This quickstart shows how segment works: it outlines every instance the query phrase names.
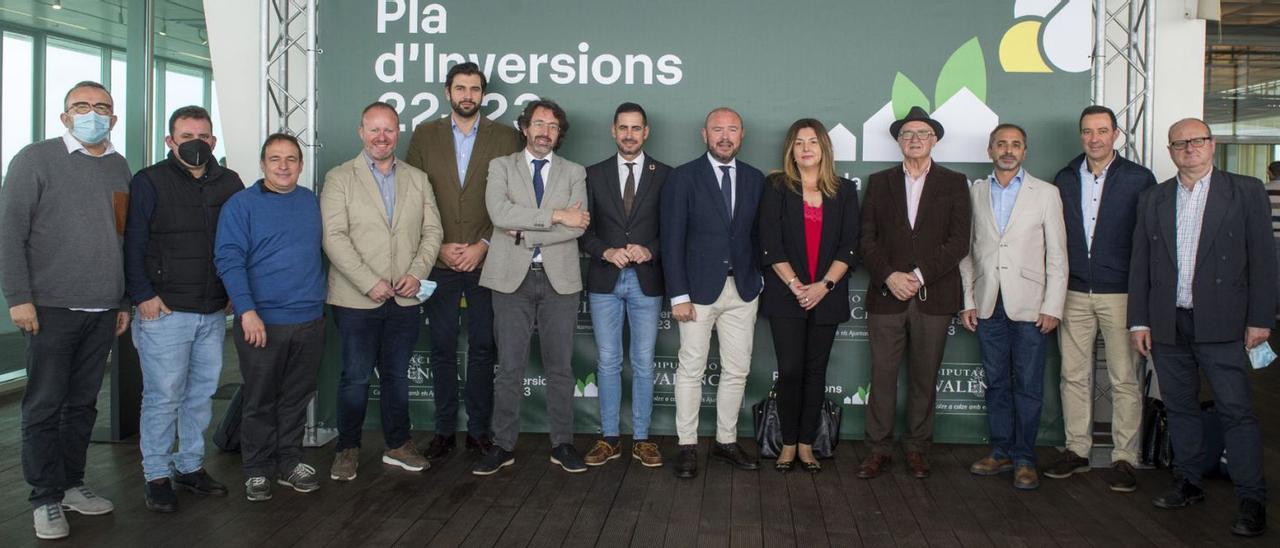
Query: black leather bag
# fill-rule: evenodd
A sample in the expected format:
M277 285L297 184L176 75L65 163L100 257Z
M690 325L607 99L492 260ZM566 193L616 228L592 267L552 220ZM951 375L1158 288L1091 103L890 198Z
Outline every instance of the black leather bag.
M755 430L755 435L761 458L777 458L783 445L775 386L770 389L766 397L752 406L752 413ZM824 398L820 412L821 416L813 445L814 455L820 459L832 458L839 441L840 426L842 418L842 407Z
M243 400L242 385L236 388L224 415L212 437L214 444L224 452L241 452L241 441L240 434Z
M1150 396L1150 391L1153 372L1149 370L1145 375L1143 390L1143 405L1141 451L1140 459L1144 465L1160 468L1170 468L1172 463L1172 450L1169 435L1167 414L1163 402L1159 399Z

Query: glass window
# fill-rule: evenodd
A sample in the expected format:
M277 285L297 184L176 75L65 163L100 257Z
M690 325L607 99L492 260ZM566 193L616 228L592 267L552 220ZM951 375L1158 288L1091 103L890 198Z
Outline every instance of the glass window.
M5 109L2 118L3 127L0 131L0 181L10 162L20 149L33 141L33 38L28 36L5 32L3 36L3 73L0 85L0 104Z
M225 148L221 140L223 135L219 108L216 82L210 82L211 95L210 102L210 113L212 120L213 134L220 139L213 151L214 158L221 162L225 154Z
M206 105L204 90L204 74L202 70L187 67L172 63L167 63L164 69L164 107L161 116L157 117L157 125L161 136L168 134L168 117L179 108L191 105L202 106ZM163 136L157 142L155 159L161 159L167 154Z
M66 130L60 119L60 114L64 112L64 102L66 94L76 83L87 80L101 83L103 73L101 49L96 47L50 37L46 44L46 69L45 84L45 137L50 138L62 135ZM118 103L118 99L113 96L113 100Z
M111 133L111 141L117 152L128 159L126 143L127 97L127 68L126 57L123 52L116 51L112 53L111 66L111 81L109 86L115 105L115 113L117 117L117 122Z

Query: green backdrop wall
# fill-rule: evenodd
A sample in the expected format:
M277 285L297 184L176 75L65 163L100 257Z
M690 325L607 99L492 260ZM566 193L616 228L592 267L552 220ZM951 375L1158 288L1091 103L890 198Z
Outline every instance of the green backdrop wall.
M726 104L742 113L746 130L740 158L766 171L779 167L784 130L798 117L818 117L832 132L838 171L860 185L867 175L901 161L887 125L913 105L927 106L946 126L946 136L935 150L935 159L976 178L991 171L985 152L987 134L998 122L1018 122L1029 134L1028 172L1047 180L1079 151L1076 117L1089 100L1090 3L1078 0L947 2L904 0L889 3L804 0L785 2L706 0L700 2L599 0L587 3L565 0L499 2L471 1L382 0L320 3L318 74L318 174L360 153L356 129L362 107L375 100L389 101L402 112L401 156L414 125L449 113L442 82L449 66L465 59L477 61L490 77L483 111L492 119L512 124L523 104L536 97L553 98L566 108L572 126L559 155L588 166L616 152L608 131L615 105L628 100L646 107L652 129L647 152L675 166L705 152L698 131L708 110ZM987 439L982 374L976 339L954 320L938 384L937 441L981 443ZM849 296L855 318L840 327L831 359L827 395L844 406L843 438L861 438L869 375L864 273L858 271ZM579 432L598 432L594 343L587 300L583 295L574 345L574 368L579 384L575 423ZM674 376L679 339L667 310L659 319L653 433L674 433ZM739 432L750 436L749 405L764 397L776 373L767 321L760 320ZM414 429L432 429L433 399L426 324L409 368ZM1046 368L1041 443L1061 443L1062 423L1057 385L1059 360L1054 337ZM320 422L335 425L334 400L340 365L340 341L330 329L320 385ZM544 378L535 356L527 374L522 417L525 431L545 431ZM712 434L718 366L714 345L704 391L701 434ZM629 372L624 371L624 433L629 431ZM375 423L377 390L374 383L369 417Z

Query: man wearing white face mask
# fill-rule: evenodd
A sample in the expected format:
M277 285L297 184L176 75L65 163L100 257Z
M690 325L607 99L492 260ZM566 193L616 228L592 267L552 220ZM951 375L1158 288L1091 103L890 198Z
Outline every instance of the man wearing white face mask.
M95 516L113 511L113 505L84 486L86 451L97 412L96 403L113 338L123 333L129 322L123 266L122 244L130 178L129 166L107 140L115 120L111 95L101 84L86 81L77 84L66 94L61 121L68 130L63 136L34 143L21 150L11 162L0 196L0 281L13 323L25 333L27 382L22 404L22 459L24 479L33 488L30 495L37 538L62 538L70 535L64 509Z
M140 437L146 508L159 512L176 511L175 486L198 494L225 496L228 490L203 470L204 432L212 417L211 397L218 386L226 330L225 319L228 297L213 264L213 248L221 205L245 186L237 173L214 162L211 148L217 143L208 111L196 105L176 109L169 118L169 134L165 142L171 152L165 159L138 172L131 182L125 238L125 274L128 293L137 310L131 335L139 354L143 377ZM175 436L179 439L176 452L172 446Z

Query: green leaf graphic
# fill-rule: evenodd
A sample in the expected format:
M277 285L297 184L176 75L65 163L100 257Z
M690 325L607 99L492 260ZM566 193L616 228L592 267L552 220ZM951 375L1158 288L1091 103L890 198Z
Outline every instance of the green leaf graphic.
M579 380L576 384L576 391L579 395L580 394L584 393L585 387L585 385L583 381Z
M913 106L919 106L927 110L931 111L929 102L925 94L903 73L898 72L894 79L891 97L892 106L895 119L901 119L908 113Z
M867 387L859 387L857 394L859 400L865 403L868 401L869 391Z
M935 99L935 105L942 105L963 88L967 88L981 101L985 103L987 86L985 60L977 37L974 37L958 48L945 63L939 74L936 86Z
M590 385L592 384L596 384L597 381L595 373L589 373L586 378L585 380L586 384Z

